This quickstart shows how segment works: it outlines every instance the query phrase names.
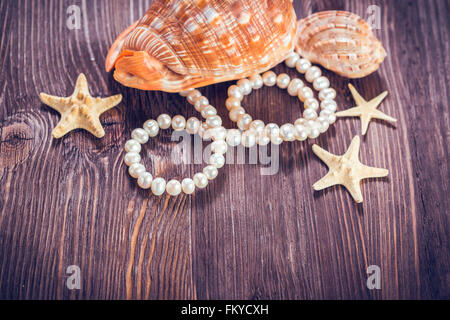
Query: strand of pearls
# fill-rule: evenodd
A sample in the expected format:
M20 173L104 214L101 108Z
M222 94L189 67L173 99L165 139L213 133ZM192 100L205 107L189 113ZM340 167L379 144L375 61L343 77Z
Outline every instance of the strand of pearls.
M214 136L208 133L210 129L219 128L220 132L225 135L225 140L229 146L235 147L241 144L249 148L257 144L262 146L272 143L278 145L286 141L303 141L308 138L313 139L326 132L330 126L336 122L336 115L337 105L335 101L336 91L330 87L330 81L325 77L317 66L313 66L309 60L300 57L298 53L293 53L285 62L288 67L297 69L300 74L304 74L306 79L318 93L318 101L314 96L313 90L305 85L303 81L297 78L292 79L286 74L277 75L270 70L262 75L254 75L246 79L242 79L228 89L228 98L226 102L226 107L229 112L229 118L237 124L238 129L226 129L222 127L222 121L215 108L209 104L208 99L201 94L199 90L192 89L180 93L180 95L187 98L188 102L194 106L197 111L201 113L205 121L202 125L202 133L204 138L214 138ZM282 89L287 89L290 96L297 96L304 105L303 117L298 119L292 124L285 124L280 127L274 123L265 124L262 120L254 120L245 110L242 106L242 100L254 90L260 89L265 85L271 87L276 85Z
M172 196L176 196L183 192L188 195L193 193L196 188L203 189L214 179L218 176L218 169L222 168L225 163L225 159L223 155L227 152L227 145L224 139L219 139L216 133L215 140L211 146L212 154L209 160L209 165L204 168L202 172L196 173L193 178L185 178L181 182L175 179L170 180L166 183L166 179L159 177L153 178L152 174L146 171L145 167L141 162L141 158L140 153L142 149L142 145L148 142L150 138L156 137L159 133L161 129L169 129L171 126L174 131L185 131L193 135L202 131L203 124L196 117L192 117L186 120L183 116L179 115L172 118L166 114L162 114L155 120L149 120L144 123L143 128L134 129L131 135L132 139L128 140L125 145L126 154L124 158L125 164L129 167L128 171L131 176L136 179L139 186L143 189L150 189L154 195L159 196L166 192Z
M294 53L285 62L288 67L297 69L300 74L304 74L306 79L318 93L319 101L315 98L313 90L305 85L303 81L297 78L291 79L289 75L283 73L277 76L274 72L268 71L261 76L255 75L247 79L242 79L229 88L226 104L230 119L237 124L238 128L242 131L242 136L261 145L266 145L270 142L277 145L286 142L298 140L303 141L308 138L313 139L326 132L331 124L335 124L336 118L335 113L338 106L334 100L337 92L330 87L330 81L325 77L317 66L313 66L311 62ZM241 105L243 98L254 90L261 89L265 85L269 87L277 86L282 89L286 89L291 96L297 96L304 105L303 117L296 120L293 124L287 123L280 127L274 123L265 124L260 120L254 120Z

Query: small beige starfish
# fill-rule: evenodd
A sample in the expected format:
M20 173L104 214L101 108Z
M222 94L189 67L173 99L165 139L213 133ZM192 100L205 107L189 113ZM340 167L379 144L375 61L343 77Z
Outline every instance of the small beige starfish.
M357 135L352 141L346 153L342 156L337 156L330 153L316 145L313 145L313 151L329 168L329 173L313 185L313 188L317 191L322 190L335 185L342 185L349 191L356 202L359 203L363 202L363 198L360 186L361 179L386 177L389 173L389 171L385 169L376 168L363 165L359 160L360 139Z
M61 97L53 96L43 93L40 94L40 98L43 103L58 111L61 115L61 119L57 126L53 130L52 134L54 138L61 138L72 130L80 128L88 131L100 139L106 134L99 120L101 114L111 109L119 104L122 99L122 95L120 94L106 98L93 98L90 94L86 78L84 74L79 74L74 91L70 97Z
M353 85L349 84L349 87L353 97L356 102L357 106L353 108L338 112L336 114L337 117L360 117L362 124L362 135L365 135L367 132L369 124L372 118L377 119L388 121L396 122L396 119L385 114L377 109L378 107L388 94L388 92L386 91L377 97L368 102L357 92Z

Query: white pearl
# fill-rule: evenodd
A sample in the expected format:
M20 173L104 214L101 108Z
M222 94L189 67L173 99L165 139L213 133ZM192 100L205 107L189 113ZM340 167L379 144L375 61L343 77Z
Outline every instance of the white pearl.
M125 145L125 148L124 148L127 153L131 152L135 153L139 153L140 152L142 148L140 143L133 139L129 140L128 140Z
M219 169L223 167L225 164L225 157L221 154L217 154L215 153L211 155L210 158L209 164L214 166Z
M228 93L229 97L233 97L239 100L242 100L243 98L243 93L241 89L236 85L232 85L228 90Z
M208 179L204 173L197 173L196 175L195 173L193 180L195 184L195 186L199 188L200 189L204 189L208 184Z
M264 122L260 120L253 120L250 125L250 129L252 130L258 135L262 134L264 130L265 126Z
M210 166L206 166L203 170L203 174L204 173L208 180L212 180L216 178L218 175L218 170L215 166L209 165Z
M313 85L314 89L318 91L328 88L329 88L330 84L330 82L326 77L322 76L314 80Z
M272 136L270 139L272 143L272 144L277 145L279 145L283 143L283 139L281 137L277 136Z
M295 67L297 62L300 58L299 54L298 54L294 52L290 57L285 60L285 64L290 68L294 68Z
M228 146L226 142L222 140L217 140L219 141L214 141L211 145L211 149L213 153L224 154L227 152L228 148Z
M328 110L334 113L337 109L337 103L333 100L326 99L321 102L321 109L324 110Z
M144 172L140 174L138 178L138 185L143 189L148 189L150 188L152 183L153 177L149 172Z
M209 105L209 101L206 97L202 96L198 98L197 98L194 103L194 107L196 111L201 112L201 111L205 106Z
M181 185L183 192L188 195L192 194L195 190L195 184L193 180L189 178L186 178L182 181Z
M320 77L322 74L322 73L321 69L316 66L312 66L314 67L309 68L305 75L306 80L311 83L316 79Z
M211 133L210 130L209 126L204 122L202 122L197 133L198 133L199 136L202 137L203 140L209 140L211 138L210 133Z
M277 80L277 77L275 73L271 71L267 71L269 72L264 73L262 77L263 81L266 86L271 87L275 85Z
M201 91L196 90L192 90L187 96L187 99L189 103L193 105L195 103L196 99L197 99L202 96L200 92Z
M245 114L245 109L241 107L239 107L232 109L229 113L229 117L233 122L237 122L240 116Z
M308 137L308 133L306 129L303 125L299 124L297 124L294 126L295 130L295 138L300 141L305 141Z
M252 88L256 90L261 88L265 85L264 84L262 77L258 74L254 74L256 75L252 75L249 79L250 80L252 84Z
M160 127L157 121L152 119L145 122L143 126L144 130L148 133L151 138L155 137L158 135Z
M300 124L301 125L305 126L307 122L307 120L303 118L301 118L297 119L294 123L294 125Z
M195 89L190 89L183 91L179 93L181 95L179 96L186 97Z
M320 113L319 116L325 118L327 118L333 114L333 112L327 109L323 109Z
M317 110L319 109L319 103L316 98L312 98L305 100L304 104L304 108L306 109L310 109Z
M259 135L257 138L257 144L261 146L265 146L269 144L271 142L270 138L265 135Z
M171 125L171 120L172 120L170 116L166 114L161 114L157 119L158 124L161 129L168 129Z
M241 101L235 98L228 98L226 101L226 107L228 111L230 111L234 108L242 106L241 105Z
M213 115L206 118L206 122L209 127L212 128L220 127L222 125L222 121L221 117L216 115Z
M335 123L337 119L335 114L334 113L330 115L327 119L327 120L330 125Z
M166 191L169 195L174 196L176 196L180 194L182 190L182 188L180 182L176 180L171 180L167 183L166 187Z
M307 120L313 120L317 118L318 116L316 111L312 109L305 109L303 113L303 117Z
M250 80L246 79L242 79L237 82L237 85L241 90L244 95L249 95L252 91L252 84Z
M227 135L227 129L222 126L218 126L210 129L211 131L211 136L214 141L221 140L225 140Z
M297 61L296 66L297 71L302 74L305 74L311 66L312 65L310 61L305 59L301 59Z
M249 130L242 133L242 137L241 142L244 147L251 148L256 144L256 134L252 131Z
M316 128L312 129L311 130L311 131L308 137L311 139L315 139L320 136L320 130Z
M285 124L280 127L280 136L284 141L289 142L295 141L295 130L294 125L290 124Z
M158 196L162 195L165 191L166 186L166 182L165 179L161 178L155 178L152 183L151 188L153 194L157 196Z
M130 166L128 171L130 175L131 176L137 179L141 174L145 172L145 166L139 163L135 163Z
M240 131L236 129L229 129L227 133L226 141L230 146L235 147L239 145L240 145L241 141L241 131Z
M299 91L304 85L303 81L297 78L293 79L292 79L288 87L288 91L289 95L293 96L297 96Z
M186 131L190 134L196 134L198 131L200 126L200 122L196 117L192 117L188 119L186 123Z
M179 115L176 115L172 120L172 128L176 131L181 131L185 129L186 124L186 120L183 116Z
M283 73L279 75L278 74L277 81L277 86L282 89L286 89L289 85L290 83L290 79L289 75Z
M322 117L320 117L316 120L319 126L319 130L321 133L325 133L328 129L329 128L329 124L326 118Z
M303 102L305 102L307 99L314 98L314 94L311 88L305 86L305 87L300 88L298 92L298 98Z
M136 140L138 143L143 144L147 143L149 139L149 134L143 129L139 128L134 130L133 130L131 135L132 139Z
M141 157L139 154L139 153L134 152L130 152L124 155L124 161L127 166L131 166L133 164L138 163L141 161Z
M243 130L243 131L248 129L252 121L253 121L252 117L248 114L243 114L245 115L242 115L238 118L237 125L239 129Z
M279 137L279 130L280 130L278 125L274 123L271 123L267 124L264 130L264 134L268 137L270 138L275 137Z
M204 106L201 112L202 117L206 119L207 118L210 116L217 115L217 109L214 107L210 105L206 106Z
M324 88L326 89L322 89L319 93L319 98L321 101L326 100L334 100L336 97L336 91L332 88Z

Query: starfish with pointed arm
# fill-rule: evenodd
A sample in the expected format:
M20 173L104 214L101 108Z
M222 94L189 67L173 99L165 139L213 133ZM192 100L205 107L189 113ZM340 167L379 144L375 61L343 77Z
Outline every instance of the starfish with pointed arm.
M80 74L77 80L74 92L70 97L61 97L53 96L43 93L39 94L42 102L57 111L61 114L61 119L58 124L54 129L52 133L54 138L61 138L72 130L80 128L88 131L100 139L106 134L99 120L100 115L118 105L122 99L122 95L120 94L106 98L93 98L90 94L87 81L84 74Z
M317 191L322 190L335 185L342 185L349 191L356 202L359 203L363 202L363 198L360 186L361 179L386 177L389 173L389 171L385 169L376 168L363 165L359 160L360 139L357 135L352 141L346 153L342 156L337 156L330 153L316 145L313 146L313 151L329 168L329 173L313 185L313 188Z
M377 97L368 102L361 96L351 84L348 84L353 97L356 102L357 106L356 107L339 112L335 113L337 117L360 117L362 124L362 135L365 135L367 132L369 124L372 119L378 119L392 122L396 122L396 119L385 114L377 109L378 107L388 94L387 91L383 93Z

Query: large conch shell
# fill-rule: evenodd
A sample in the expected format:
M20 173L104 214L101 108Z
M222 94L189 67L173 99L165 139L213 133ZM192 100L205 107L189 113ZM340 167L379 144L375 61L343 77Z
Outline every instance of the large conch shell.
M145 90L160 90L168 92L179 92L187 89L245 77L268 70L283 61L293 52L296 40L297 22L292 0L155 0L144 16L120 35L111 48L106 60L106 70L110 71L115 67L114 78L123 85Z
M361 18L353 13L341 11L324 11L312 15L298 22L298 38L296 49L300 54L314 63L320 64L326 68L333 71L342 76L350 78L359 78L367 76L377 70L386 56L386 52L379 40L375 37L369 24Z

